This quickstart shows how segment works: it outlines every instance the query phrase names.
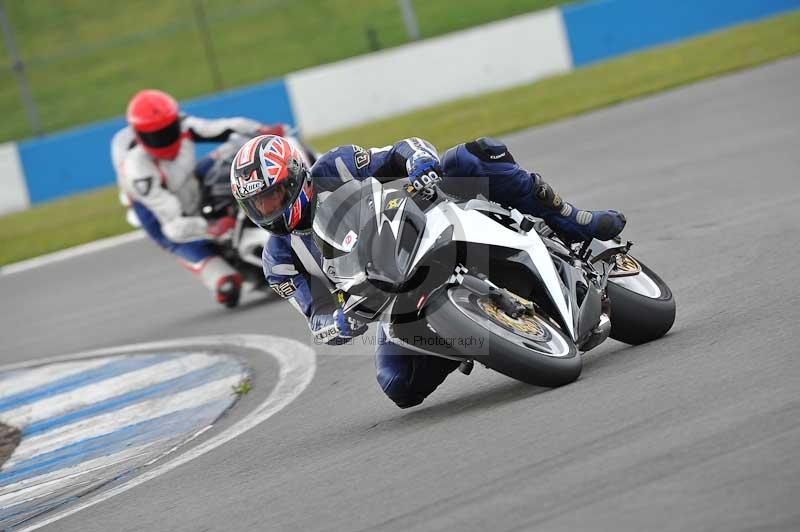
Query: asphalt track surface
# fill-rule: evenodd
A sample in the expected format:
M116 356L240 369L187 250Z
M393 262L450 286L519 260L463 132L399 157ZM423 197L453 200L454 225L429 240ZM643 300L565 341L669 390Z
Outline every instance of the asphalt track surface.
M67 531L200 530L617 530L700 531L797 530L800 526L800 374L797 325L800 321L797 232L800 218L800 58L794 58L506 137L519 162L541 172L567 198L580 206L620 208L628 215L627 237L636 242L634 253L661 274L677 294L678 318L670 335L649 345L630 347L611 340L586 356L581 380L555 391L526 386L479 367L469 376L454 374L420 407L401 411L382 395L375 381L369 344L344 351L318 347L317 377L298 399L266 422L225 445L158 478L52 524L46 529ZM142 241L1 278L0 364L119 344L212 334L269 333L310 342L305 324L286 303L252 298L232 313L213 305L201 287L150 242Z

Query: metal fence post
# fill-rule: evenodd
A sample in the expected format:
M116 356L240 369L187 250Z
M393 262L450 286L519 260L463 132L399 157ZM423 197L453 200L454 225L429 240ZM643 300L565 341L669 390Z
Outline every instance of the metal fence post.
M42 129L38 114L24 70L24 65L18 53L12 31L7 18L3 2L0 0L0 28L3 34L5 43L11 62L11 67L17 79L22 100L27 112L32 131L34 135L38 136L42 134Z
M224 83L214 49L204 9L200 0L193 0L193 4L196 22L205 51L207 61L214 85L217 91L224 89Z
M417 19L411 0L398 0L408 35L411 40L420 40L420 31Z

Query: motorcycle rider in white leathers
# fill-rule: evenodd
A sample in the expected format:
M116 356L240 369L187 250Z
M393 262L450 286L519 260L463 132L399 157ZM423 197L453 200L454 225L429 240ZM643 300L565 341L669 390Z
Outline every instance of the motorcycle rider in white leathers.
M241 287L241 276L209 244L209 240L224 238L236 223L232 217L223 217L210 224L200 213L201 186L194 173L196 163L195 142L220 142L239 145L254 135L266 133L283 134L284 125L270 127L246 118L204 119L181 114L176 101L168 94L155 90L142 90L134 96L127 108L128 126L115 134L111 143L111 156L120 189L127 197L142 227L153 240L177 257L178 261L197 276L221 304L232 308L238 303ZM225 144L210 157L225 149Z

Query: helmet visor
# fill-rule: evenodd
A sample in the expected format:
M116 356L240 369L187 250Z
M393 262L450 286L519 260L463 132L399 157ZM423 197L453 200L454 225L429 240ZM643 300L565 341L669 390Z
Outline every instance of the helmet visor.
M177 141L180 137L181 132L180 121L176 120L163 128L154 131L148 132L137 131L137 135L141 143L150 148L162 148L170 146Z
M300 184L293 180L284 179L277 184L251 197L244 199L238 201L248 216L253 222L262 227L269 224L282 216L295 200L300 189Z

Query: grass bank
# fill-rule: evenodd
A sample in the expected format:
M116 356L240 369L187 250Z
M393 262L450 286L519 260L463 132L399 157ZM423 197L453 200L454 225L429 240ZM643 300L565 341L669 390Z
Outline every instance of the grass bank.
M296 70L403 44L409 41L397 0L175 0L164 2L133 0L113 3L113 7L99 9L97 0L8 1L4 3L45 132L121 115L131 94L145 86L159 87L185 99L280 76ZM540 10L569 0L413 0L422 37L435 36L527 12ZM29 137L32 133L2 39L0 39L0 108L4 111L0 126L0 141ZM209 62L207 44L215 61ZM211 65L216 64L218 77Z
M315 146L323 150L338 144L384 145L409 135L425 136L441 149L480 135L497 135L564 118L699 80L750 67L800 53L800 10L790 14L690 40L678 44L631 55L516 88L465 99L312 139ZM61 200L0 218L0 264L5 264L130 230L124 221L122 208L118 206L115 189L106 189L93 193Z

